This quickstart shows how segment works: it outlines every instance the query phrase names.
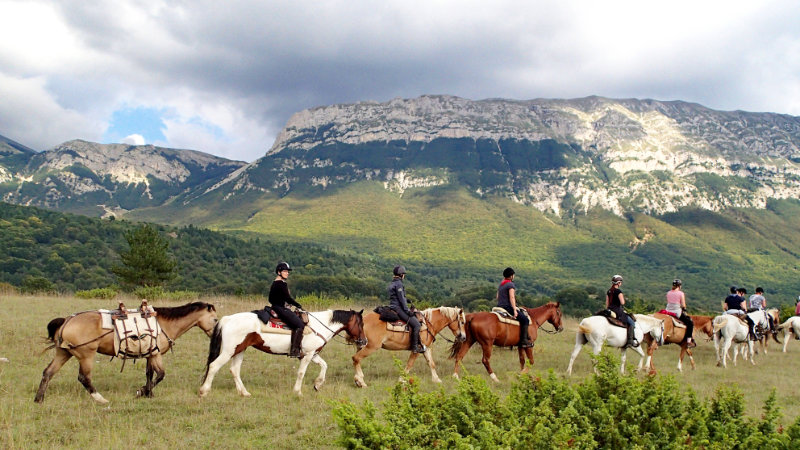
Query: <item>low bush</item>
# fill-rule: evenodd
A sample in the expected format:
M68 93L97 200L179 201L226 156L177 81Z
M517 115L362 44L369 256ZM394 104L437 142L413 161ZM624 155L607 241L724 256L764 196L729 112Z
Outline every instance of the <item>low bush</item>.
M86 299L111 299L115 298L118 293L117 289L111 288L96 288L96 289L76 291L75 294L76 297Z
M640 377L619 374L619 359L605 351L597 359L597 373L576 384L558 377L551 371L545 376L520 375L506 398L499 398L481 377L467 376L459 384L457 393L448 396L443 390L430 393L420 393L415 379L406 377L404 381L395 385L382 413L368 400L360 408L346 400L334 405L333 414L341 432L338 443L348 448L560 448L688 448L723 449L764 447L778 449L798 448L800 444L800 418L784 431L777 426L780 413L774 392L766 401L760 419L744 417L743 395L736 389L721 385L707 401L700 401L691 389L686 390L672 377Z

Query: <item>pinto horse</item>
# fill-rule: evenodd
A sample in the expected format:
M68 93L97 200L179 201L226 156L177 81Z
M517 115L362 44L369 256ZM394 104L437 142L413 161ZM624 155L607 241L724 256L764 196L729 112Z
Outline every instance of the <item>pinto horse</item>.
M364 319L364 327L368 340L368 344L359 350L352 358L355 370L354 382L359 387L367 387L361 365L361 361L372 353L381 348L394 351L410 351L410 332L388 331L386 322L380 320L379 314L374 312L368 314ZM457 342L466 339L465 328L466 319L462 308L448 307L443 306L436 308L431 308L421 311L427 330L420 331L420 343L428 347L423 355L428 363L434 383L442 382L437 373L432 355L431 345L435 339L436 335L445 328L449 328L455 337ZM417 353L411 352L405 368L406 374L410 371L417 357Z
M625 370L627 334L626 329L609 323L606 317L600 316L591 316L581 320L576 336L576 342L567 370L567 374L571 375L574 362L582 348L587 342L592 344L594 355L599 354L605 341L610 345L621 349L621 364L620 369L623 374ZM634 336L641 343L645 335L650 334L653 340L659 344L663 344L664 320L658 319L650 315L634 314L635 320ZM640 355L639 369L643 367L644 353L640 346L632 348Z
M792 316L779 326L778 330L784 330L784 335L783 352L785 353L789 341L791 340L789 335L795 339L800 341L800 316Z
M663 345L670 344L678 344L681 349L677 369L682 372L682 364L684 356L688 354L692 369L694 371L696 367L693 355L692 350L684 340L686 328L679 327L675 327L671 316L663 314L657 313L652 316L665 320L664 327ZM694 330L706 334L709 341L713 336L712 316L690 315L693 321L695 326ZM659 347L650 334L645 335L642 344L647 344L647 358L644 365L649 367L651 374L656 372L653 361L653 354Z
M42 379L34 401L40 404L44 399L46 390L51 379L72 356L79 360L79 380L96 402L103 404L109 403L93 386L91 374L96 353L115 356L113 330L102 329L101 313L97 311L86 311L64 318L53 319L48 325L48 339L54 343L47 349L56 348L55 357L43 372ZM137 391L137 395L152 397L154 387L166 376L161 355L172 347L174 341L195 325L200 327L206 334L210 335L217 321L216 309L211 303L196 302L176 307L155 307L157 321L163 331L158 335L157 344L159 351L147 355L146 384Z
M496 314L489 312L475 312L467 315L466 341L454 343L451 349L450 358L456 359L453 376L459 378L460 363L471 347L477 342L481 345L483 354L482 361L491 379L498 383L499 381L490 364L490 360L493 346L506 347L512 347L519 344L519 327L501 322ZM528 312L531 319L528 332L531 343L538 338L538 329L546 322L551 323L558 333L563 330L560 303L556 302L551 302L536 308L525 308ZM529 369L525 364L525 356L533 365L533 352L531 347L523 349L518 349L520 369L524 374Z
M747 357L745 353L749 354L750 362L755 365L754 357L753 342L750 338L748 325L739 320L737 316L728 314L724 314L713 318L714 343L717 357L717 366L727 367L728 352L733 343L739 344L741 343L746 344L746 349L742 349L743 357ZM769 325L766 312L761 310L746 313L755 324L763 329L767 329ZM734 356L734 366L736 363L736 356L739 349L735 347Z
M241 367L245 350L251 346L265 353L287 355L290 349L290 335L261 332L263 323L254 312L242 312L223 317L214 329L210 344L204 381L199 391L200 398L206 396L210 390L215 375L228 361L232 360L230 370L233 376L238 393L246 398L251 395L244 386L240 376ZM312 361L320 366L320 373L314 384L314 389L318 391L324 383L327 368L327 364L319 355L326 344L336 335L343 331L358 345L365 345L367 341L364 334L362 311L327 310L319 312L308 312L309 322L307 326L311 329L312 333L304 335L301 344L302 355L293 392L302 397L302 382L308 366Z

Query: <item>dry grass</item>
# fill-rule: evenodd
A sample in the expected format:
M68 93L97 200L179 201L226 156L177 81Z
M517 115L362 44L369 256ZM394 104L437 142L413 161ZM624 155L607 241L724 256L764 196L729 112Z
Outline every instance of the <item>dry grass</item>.
M114 307L114 300L82 300L69 297L25 297L13 295L0 297L0 356L11 360L0 364L0 448L60 447L111 448L142 444L150 448L202 447L241 448L333 448L338 431L330 415L331 401L346 399L361 405L365 399L380 405L397 378L392 358L406 359L408 353L380 351L363 362L368 389L355 388L350 357L355 349L338 340L328 345L322 355L329 364L328 379L321 392L313 392L312 383L319 369L312 363L304 382L304 397L298 399L291 392L298 361L248 350L242 370L242 379L254 397L238 397L227 367L220 372L208 397L201 400L197 395L207 356L208 338L198 329L193 329L177 342L175 353L166 355L167 378L156 388L154 399L136 399L133 392L144 382L144 364L127 362L121 374L121 361L98 356L94 372L94 385L111 403L105 407L94 403L77 380L77 364L72 360L53 378L43 405L32 403L43 371L53 354L41 354L48 320L83 310ZM774 344L769 354L756 356L757 366L742 362L725 370L714 366L713 344L703 342L696 350L697 371L686 370L682 375L676 371L677 348L670 346L658 350L655 361L661 374L673 375L704 397L712 394L719 383L738 385L745 395L747 415L759 416L763 402L773 388L778 390L779 405L785 413L782 423L787 424L800 414L800 399L793 376L800 368L800 343L791 342L785 355ZM563 375L574 343L576 321L570 320L564 333L553 335L541 333L536 348L534 371L552 370ZM496 386L497 393L506 393L518 367L516 352L495 348L492 361L502 383ZM449 343L439 338L433 348L444 391L453 392L457 382L450 377L453 362L446 358ZM220 315L260 308L263 304L222 297L206 300L216 304ZM487 377L477 348L471 350L464 362L464 372ZM430 381L430 373L423 360L418 360L413 370L425 391L440 389ZM576 361L573 379L579 381L592 370L587 346ZM630 354L628 368L634 368L639 356ZM305 305L309 309L326 309L313 303Z

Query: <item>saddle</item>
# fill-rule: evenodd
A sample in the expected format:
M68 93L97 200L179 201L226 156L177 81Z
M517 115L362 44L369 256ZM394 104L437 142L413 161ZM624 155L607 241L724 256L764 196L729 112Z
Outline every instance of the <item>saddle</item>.
M619 319L617 317L616 313L608 309L603 309L592 315L597 316L601 316L606 318L611 325L627 329L627 324ZM635 321L635 317L633 315L628 315Z
M661 319L665 319L670 318L672 321L674 328L686 328L685 324L676 318L674 314L665 310L662 310L654 314L654 317ZM664 315L666 317L660 317Z
M512 325L519 326L519 321L512 316L508 311L501 307L493 307L491 312L498 316L500 322ZM528 312L524 309L521 308L520 311L524 314L530 319Z
M263 333L284 334L288 335L292 334L292 328L280 319L272 308L265 306L265 308L261 310L254 310L250 312L255 313L262 323L260 332ZM306 325L309 323L308 314L305 312L296 312L296 313ZM313 331L310 326L305 326L303 335L311 334Z
M410 332L410 328L405 321L401 320L396 312L387 306L379 306L374 309L374 312L379 313L379 320L386 322L386 328L388 331L401 332ZM428 329L427 328L426 322L420 311L414 311L414 314L420 323L420 332Z

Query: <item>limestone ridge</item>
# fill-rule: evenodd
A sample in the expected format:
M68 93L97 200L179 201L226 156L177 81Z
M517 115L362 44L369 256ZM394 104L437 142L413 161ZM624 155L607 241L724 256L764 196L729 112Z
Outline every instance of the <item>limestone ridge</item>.
M232 161L196 151L161 148L150 145L138 146L123 144L100 144L78 140L74 140L62 144L51 150L38 153L32 151L24 154L24 164L17 164L14 168L0 159L0 199L9 202L98 215L119 213L129 209L161 205L177 195L222 178L245 164L237 161Z
M386 188L400 192L412 187L459 183L480 195L499 194L547 212L561 214L599 207L620 215L632 210L658 214L695 206L715 211L730 207L764 207L769 198L800 198L800 117L779 114L717 111L692 103L593 97L570 100L538 100L520 101L494 99L474 101L448 96L425 96L413 99L398 99L383 103L369 102L312 108L293 115L266 155L209 189L225 189L227 197L252 189L283 194L302 186L328 187L366 179L381 180Z

